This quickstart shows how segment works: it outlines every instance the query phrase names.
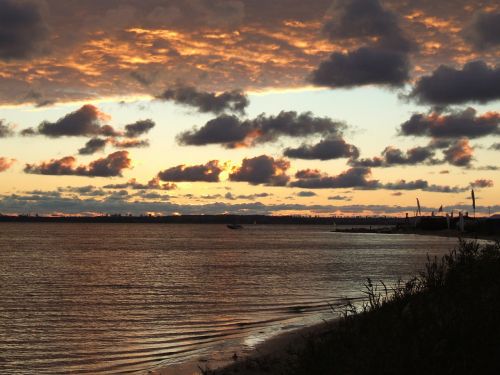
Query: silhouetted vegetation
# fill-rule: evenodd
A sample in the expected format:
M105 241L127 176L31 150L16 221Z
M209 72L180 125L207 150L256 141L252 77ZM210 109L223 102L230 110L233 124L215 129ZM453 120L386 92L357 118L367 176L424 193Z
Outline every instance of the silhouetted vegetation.
M247 366L242 363L239 370L235 368L224 370L220 374L251 373L263 373L299 375L344 374L500 374L500 244L483 244L461 240L455 250L441 259L429 259L423 272L405 283L400 282L391 289L381 282L375 283L369 279L365 285L366 301L360 307L348 303L342 308L342 318L330 328L309 336L302 344L291 347L281 360L269 357L264 363L267 371L257 366L255 360L249 360L255 371L239 371Z

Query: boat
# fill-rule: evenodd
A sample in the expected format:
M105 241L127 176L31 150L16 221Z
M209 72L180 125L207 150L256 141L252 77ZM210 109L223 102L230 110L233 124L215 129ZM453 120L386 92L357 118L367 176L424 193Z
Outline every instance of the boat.
M243 226L239 224L229 224L228 223L227 228L235 230L242 229L243 229Z

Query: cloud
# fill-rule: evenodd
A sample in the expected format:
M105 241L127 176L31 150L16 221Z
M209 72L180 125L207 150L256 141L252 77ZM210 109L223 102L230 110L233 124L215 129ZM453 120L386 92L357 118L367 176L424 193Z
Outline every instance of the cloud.
M179 144L186 145L197 145L220 144L227 148L244 147L249 147L261 143L272 142L283 136L300 138L315 135L336 135L341 134L346 127L345 123L338 122L326 117L314 117L311 112L298 113L294 111L282 111L276 116L262 114L253 119L247 120L241 120L235 116L222 115L214 119L207 122L203 127L184 132L178 135L177 140Z
M295 88L304 86L304 77L333 51L350 51L363 45L396 49L388 41L391 35L401 36L399 32L370 32L371 36L356 38L336 38L327 45L321 29L332 0L318 0L306 2L302 0L248 1L209 1L205 0L175 1L171 0L81 1L33 0L30 4L37 4L50 29L50 54L28 61L10 60L8 65L2 66L0 104L12 104L46 102L70 102L122 96L157 94L181 81L184 86L195 86L199 92L222 92L231 87L253 92L269 89ZM471 47L464 42L459 30L474 12L499 11L494 0L475 2L460 0L435 2L427 1L413 1L379 0L384 8L391 11L404 33L417 41L422 50L411 56L412 65L418 68L416 74L428 74L438 63L451 66L473 55ZM491 49L481 57L490 64L497 64L499 51ZM395 30L385 10L375 13L382 16L386 30ZM30 90L43 92L43 99L39 101L25 98ZM23 28L23 32L32 40L43 34ZM27 1L14 1L19 5ZM360 19L366 20L365 13Z
M322 176L322 172L320 170L316 169L306 169L304 170L300 170L296 172L295 177L298 179L307 179L318 178Z
M334 196L330 196L329 195L328 200L339 201L351 201L352 199L352 197L344 196L340 195L336 195Z
M319 66L312 74L310 79L312 83L318 86L337 88L345 87L347 88L374 84L399 87L403 85L409 78L409 63L406 54L396 51L373 47L362 47L354 51L346 53L335 52L331 54L328 60L322 62Z
M9 159L4 157L0 157L0 172L3 172L9 169L14 164L16 160L14 159Z
M87 104L52 123L47 121L42 122L38 127L38 133L50 137L73 136L94 136L98 135L107 136L113 136L120 135L109 125L103 125L102 122L109 120L109 116L100 111L97 107Z
M219 114L225 112L233 112L243 114L245 113L245 109L249 104L248 97L242 92L238 90L230 91L225 91L221 93L206 92L198 91L196 88L188 86L182 86L175 88L166 90L155 98L167 101L172 101L179 104L196 108L199 112L206 113L213 112L211 113Z
M235 195L230 192L227 192L224 196L225 199L232 200L254 200L258 198L263 198L267 197L272 196L272 194L266 193L260 193L245 195Z
M104 151L105 147L108 142L108 140L99 138L93 138L86 142L86 143L84 147L78 150L79 155L90 155L100 151Z
M72 137L88 136L93 138L81 149L84 154L89 154L101 149L105 146L102 142L111 143L117 148L148 147L150 143L146 140L131 139L144 134L150 131L156 124L151 120L140 120L125 126L123 131L116 130L105 122L110 120L110 116L102 112L95 106L90 104L86 104L77 110L68 114L54 122L45 121L40 124L37 129L29 128L23 130L19 133L24 136L44 135L49 137L56 138L65 136ZM100 139L98 140L97 136L109 137L107 140ZM120 141L116 138L125 137L132 138Z
M48 162L44 162L37 164L26 164L25 173L48 175L72 175L94 177L108 177L121 176L123 170L131 167L131 160L129 159L127 151L117 151L103 158L93 161L87 166L84 165L76 166L76 158L69 156L59 159L53 159Z
M395 14L383 8L378 0L336 0L330 9L331 17L324 25L323 30L329 37L332 42L336 42L340 39L377 37L381 46L395 50L402 51L406 51L411 48L411 44L403 34Z
M400 180L394 183L390 183L382 184L380 187L384 189L391 190L421 190L430 192L449 193L457 193L467 191L469 187L464 187L441 185L429 184L429 182L424 180L419 179L412 181Z
M176 182L183 182L181 181L194 182L198 181L203 182L219 182L219 176L224 169L217 160L213 160L203 165L197 165L191 166L181 165L167 169L158 173L158 177L163 181Z
M73 193L84 196L98 197L102 196L106 196L109 194L102 189L92 185L85 185L87 186L73 187L75 186L58 187L57 192L53 192L54 194L58 193L60 197L62 193ZM45 192L46 195L50 195L52 192Z
M147 133L154 127L155 127L155 123L152 120L149 119L145 120L140 120L132 124L126 125L125 128L125 132L124 137L134 138Z
M363 190L381 189L392 190L421 190L433 192L452 193L467 191L469 187L464 187L441 185L430 184L426 181L421 179L413 181L400 180L395 182L387 183L382 183L377 180L371 180L371 169L366 167L353 167L335 176L329 176L325 174L320 174L319 176L315 173L311 175L300 170L298 174L303 177L291 182L288 186L310 189L324 189L347 188L353 188Z
M476 188L489 188L494 186L494 182L492 180L488 179L478 179L470 183L471 187Z
M266 155L262 155L252 158L247 158L243 159L241 166L233 169L229 176L230 181L247 182L254 185L264 184L270 186L285 186L289 180L289 177L286 173L290 166L289 161L282 159L275 159L272 157Z
M413 212L415 209L414 205L409 206L391 205L366 205L354 204L337 206L336 205L300 204L291 202L280 204L264 204L258 201L247 203L239 203L231 204L218 202L207 204L188 205L184 203L180 204L166 201L164 196L141 199L135 198L131 200L132 196L119 194L107 197L101 197L81 198L73 196L62 196L57 192L53 194L14 194L0 196L0 213L18 213L35 212L41 214L85 214L92 215L106 213L116 213L140 215L150 213L156 213L164 215L182 214L186 215L193 214L197 215L202 214L266 214L294 212L331 214L333 212L348 214L401 214L405 212ZM476 206L476 212L487 214L489 209L493 212L500 212L500 205L494 205L490 207L484 206ZM463 211L470 210L470 205L457 204L448 206L447 210L455 209ZM435 207L425 207L421 208L425 212L435 211Z
M149 147L150 144L148 140L134 139L127 139L123 140L111 139L111 143L112 143L114 147L123 149L130 148L140 148Z
M489 151L490 150L500 151L500 142L498 142L493 144L489 147Z
M457 140L447 149L443 151L445 156L445 160L451 164L457 166L469 166L473 158L473 149L470 145L468 139L463 138L458 140Z
M306 177L300 178L298 180L292 181L289 185L292 187L297 187L311 189L322 189L345 188L374 188L378 186L378 181L369 179L371 172L370 168L356 167L347 170L335 176L322 175L315 177L311 177L306 174Z
M5 60L22 59L26 59L43 52L47 44L47 40L49 35L48 28L43 19L41 11L37 3L30 1L24 1L4 0L0 2L0 59Z
M299 197L312 197L318 195L314 192L310 191L301 191L295 194Z
M500 13L493 13L477 12L474 16L472 22L465 30L465 39L471 43L477 50L485 50L500 45Z
M5 138L10 137L14 135L14 131L12 125L6 123L5 120L0 119L0 138Z
M177 188L177 185L173 183L161 183L159 177L155 177L149 181L145 184L141 184L134 178L125 183L117 184L109 184L102 187L105 189L121 189L144 190L173 190Z
M35 90L31 89L25 96L23 101L30 102L34 104L36 108L41 108L53 105L56 103L52 100L49 100L44 98L43 94Z
M439 162L433 158L435 153L432 147L415 147L410 149L405 152L393 146L389 146L385 148L380 157L374 157L370 159L350 159L349 164L353 166L364 167L390 167L396 165L416 165L424 163L431 164L435 164Z
M500 67L490 67L483 60L478 60L465 64L461 70L443 65L439 66L431 75L423 76L417 81L409 96L422 104L428 104L441 106L445 106L453 104L463 104L469 102L485 103L500 99Z
M400 128L400 134L407 136L428 136L436 138L458 138L462 137L477 138L495 134L500 134L500 113L496 112L488 112L478 116L476 110L469 107L462 111L458 111L445 115L434 112L428 115L422 114L413 114L410 119L402 124Z
M284 150L284 156L291 158L302 159L310 159L329 160L341 158L357 158L359 155L359 151L356 146L349 144L343 139L337 136L338 137L331 137L323 139L318 143L313 145L303 144L297 148L288 148Z

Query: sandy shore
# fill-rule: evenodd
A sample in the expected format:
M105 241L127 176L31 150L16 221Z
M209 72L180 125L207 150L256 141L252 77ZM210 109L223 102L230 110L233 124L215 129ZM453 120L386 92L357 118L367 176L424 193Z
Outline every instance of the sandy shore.
M243 355L238 353L226 354L226 358L218 358L215 360L209 360L202 358L176 365L160 366L147 372L148 375L233 375L255 375L265 373L270 375L283 373L283 365L294 360L294 353L311 340L316 340L333 331L335 328L338 319L333 319L310 326L307 326L284 332L260 343L254 349Z
M212 375L258 375L263 373L272 375L285 373L287 364L295 360L297 351L312 340L319 340L325 335L330 334L334 331L339 319L333 319L311 326L305 327L278 335L258 345L252 353L244 358L235 358L233 363L226 366L206 373Z

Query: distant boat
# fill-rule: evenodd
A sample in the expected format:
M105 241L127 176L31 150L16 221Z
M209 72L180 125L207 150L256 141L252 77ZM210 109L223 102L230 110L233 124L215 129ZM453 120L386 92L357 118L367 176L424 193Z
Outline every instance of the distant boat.
M242 229L243 229L243 226L239 224L229 224L228 223L227 228L235 230Z

